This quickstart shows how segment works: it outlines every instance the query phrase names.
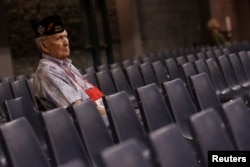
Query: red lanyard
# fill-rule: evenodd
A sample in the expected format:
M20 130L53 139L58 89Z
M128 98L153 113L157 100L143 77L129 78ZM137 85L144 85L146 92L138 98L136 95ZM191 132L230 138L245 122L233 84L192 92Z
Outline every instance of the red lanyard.
M86 82L92 86L91 88L85 90L77 81L71 72L64 69L65 73L75 81L88 95L94 102L99 99L103 96L105 95L99 90L99 89L88 82L84 80Z
M79 84L76 79L70 71L63 68L65 72L70 78L74 80L77 85L80 86L84 91L87 90L83 88L85 87L81 87L83 86ZM88 82L84 80L84 82L86 82L92 86L94 86Z

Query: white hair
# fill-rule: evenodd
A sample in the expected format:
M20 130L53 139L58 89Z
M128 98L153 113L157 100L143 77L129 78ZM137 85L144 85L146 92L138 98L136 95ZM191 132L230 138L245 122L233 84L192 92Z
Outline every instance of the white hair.
M48 36L44 36L46 37L40 37L35 39L36 44L38 48L41 52L44 52L41 47L41 42L42 42L48 39Z

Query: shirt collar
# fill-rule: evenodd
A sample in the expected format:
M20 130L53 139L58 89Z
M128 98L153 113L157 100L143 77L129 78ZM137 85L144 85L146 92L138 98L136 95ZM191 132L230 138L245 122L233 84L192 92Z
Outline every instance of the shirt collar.
M46 54L42 54L42 58L50 60L56 63L61 66L70 67L72 62L72 60L68 58L64 59L66 60L61 60L54 57L50 56Z

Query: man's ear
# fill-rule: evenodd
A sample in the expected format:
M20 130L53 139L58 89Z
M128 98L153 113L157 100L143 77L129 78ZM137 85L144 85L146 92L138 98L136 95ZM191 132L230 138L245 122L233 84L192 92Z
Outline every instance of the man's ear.
M41 41L40 44L42 51L43 51L48 54L49 52L49 48L48 50L47 43L45 41Z

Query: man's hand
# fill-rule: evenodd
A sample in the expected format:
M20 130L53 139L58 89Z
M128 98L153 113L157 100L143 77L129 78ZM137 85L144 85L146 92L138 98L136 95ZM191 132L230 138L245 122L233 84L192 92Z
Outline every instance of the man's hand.
M97 108L99 112L101 115L105 115L106 113L106 111L104 107L103 106L99 106L98 104Z

